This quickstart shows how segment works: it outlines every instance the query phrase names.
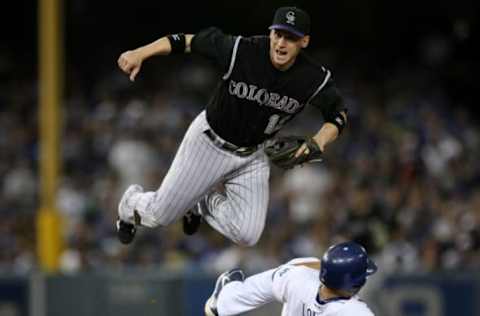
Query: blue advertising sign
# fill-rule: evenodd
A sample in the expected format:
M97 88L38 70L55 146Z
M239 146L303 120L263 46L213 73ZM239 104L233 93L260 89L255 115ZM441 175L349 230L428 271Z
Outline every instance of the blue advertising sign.
M28 312L29 308L28 304L29 302L29 284L27 279L17 278L0 278L0 315L17 316L28 316Z
M454 275L415 275L391 277L386 279L382 290L382 301L381 306L386 316L445 316L454 315L471 316L480 315L476 301L476 297L479 297L478 280L469 276Z

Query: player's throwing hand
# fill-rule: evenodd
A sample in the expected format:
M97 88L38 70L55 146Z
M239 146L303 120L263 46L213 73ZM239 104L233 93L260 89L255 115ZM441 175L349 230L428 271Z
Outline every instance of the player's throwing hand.
M129 74L129 78L132 82L135 81L135 78L139 72L140 71L143 60L142 56L137 51L133 50L131 51L127 51L123 53L122 53L117 62L121 70L127 74Z

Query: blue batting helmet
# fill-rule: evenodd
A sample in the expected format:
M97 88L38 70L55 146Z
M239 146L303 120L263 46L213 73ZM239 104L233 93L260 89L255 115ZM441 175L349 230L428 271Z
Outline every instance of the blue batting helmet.
M320 281L330 289L353 291L357 290L365 284L367 277L377 271L377 266L368 256L364 247L354 242L345 242L331 246L324 255L321 260Z

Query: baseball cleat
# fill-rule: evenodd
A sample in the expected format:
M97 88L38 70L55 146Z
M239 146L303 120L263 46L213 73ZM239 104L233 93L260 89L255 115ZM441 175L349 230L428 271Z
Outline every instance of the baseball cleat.
M136 226L141 224L140 223L141 219L137 211L134 211L134 216L135 224L132 224L124 221L118 218L116 222L117 234L118 238L122 244L130 244L133 240L137 231Z
M218 316L217 305L217 301L220 293L224 286L229 283L234 281L238 281L242 282L245 280L245 276L242 270L238 269L233 269L223 273L217 278L214 290L212 294L205 304L204 310L206 316Z
M120 201L118 208L119 216L116 222L117 236L121 243L128 244L132 242L135 236L136 232L136 225L140 225L141 220L140 216L137 211L134 210L133 215L133 219L134 223L130 223L121 219L121 217L124 217L131 212L131 210L134 206L128 204L131 203L130 199L135 193L139 193L143 192L143 188L138 185L130 185L123 195Z
M122 221L124 220L117 219L116 223L117 231L117 236L121 243L126 244L130 244L133 240L135 236L136 232L136 228L134 224L132 224Z
M198 231L202 221L202 216L203 212L206 208L206 198L204 198L199 202L183 216L183 232L187 235L192 235L196 233Z
M202 216L197 212L196 211L196 207L193 209L188 211L183 217L183 232L187 235L191 235L195 234L198 230L202 221Z

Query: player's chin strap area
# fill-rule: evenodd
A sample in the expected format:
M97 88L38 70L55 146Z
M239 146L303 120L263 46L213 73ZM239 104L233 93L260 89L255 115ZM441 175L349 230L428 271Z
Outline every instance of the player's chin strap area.
M250 155L257 151L257 150L262 146L258 145L247 147L240 147L228 142L224 140L216 134L213 130L209 129L207 129L204 133L213 143L216 146L222 149L241 157L245 157Z

